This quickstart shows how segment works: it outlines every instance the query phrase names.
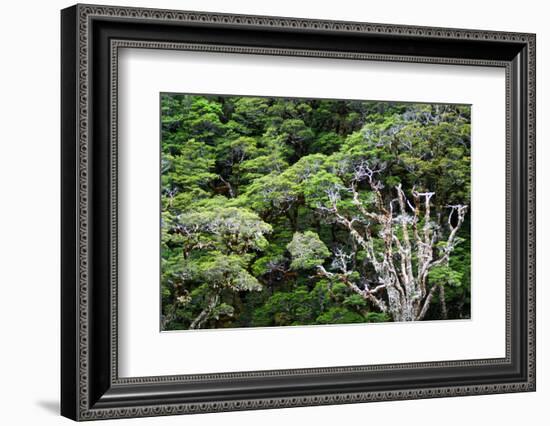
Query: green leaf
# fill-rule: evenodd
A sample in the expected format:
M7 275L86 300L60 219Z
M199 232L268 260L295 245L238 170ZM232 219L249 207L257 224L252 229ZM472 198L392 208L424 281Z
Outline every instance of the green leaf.
M330 256L329 250L316 233L311 231L307 231L303 233L299 232L295 233L291 242L286 246L292 257L291 268L296 270L303 269L310 269L322 264L326 258Z

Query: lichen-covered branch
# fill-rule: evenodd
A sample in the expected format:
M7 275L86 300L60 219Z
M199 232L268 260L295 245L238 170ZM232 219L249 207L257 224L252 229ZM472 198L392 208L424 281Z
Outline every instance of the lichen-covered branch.
M365 284L361 286L347 278L350 272L341 266L347 264L341 251L336 253L334 265L339 269L338 278L347 284L349 288L369 301L383 312L388 312L395 321L405 321L422 320L426 315L433 297L437 289L441 288L441 283L428 284L429 271L436 266L447 265L451 254L459 240L457 234L463 223L468 209L466 205L448 205L447 234L443 231L437 221L432 217L433 211L431 201L436 192L420 192L413 188L411 192L412 199L408 198L401 184L395 185L392 192L396 198L386 199L382 191L384 187L377 177L384 167L372 168L365 160L354 168L353 177L348 187L335 186L327 190L328 206L319 206L320 211L348 231L353 244L362 249L379 285L370 290L367 284L368 280L362 280ZM374 195L374 207L361 199L358 187L365 180ZM350 194L353 205L357 208L357 214L353 216L339 206L343 194ZM334 279L334 273L328 272L321 264L318 268L321 275ZM375 243L377 247L383 246L382 250L375 250Z

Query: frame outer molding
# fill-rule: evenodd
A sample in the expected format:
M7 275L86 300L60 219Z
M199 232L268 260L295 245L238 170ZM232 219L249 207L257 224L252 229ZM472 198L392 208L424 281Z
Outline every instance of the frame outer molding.
M535 390L535 145L535 105L536 93L535 54L536 38L534 34L365 23L263 16L259 16L88 5L78 5L62 10L62 166L62 323L62 383L61 414L76 420L152 416L332 404L515 392ZM179 403L123 408L95 408L90 398L89 379L89 320L89 288L90 178L89 143L90 83L89 79L90 23L92 18L131 19L143 22L170 21L175 23L208 24L269 29L311 30L332 33L350 33L409 36L433 39L488 41L503 41L525 45L521 60L526 61L527 77L526 98L521 100L527 106L523 132L526 137L526 158L522 159L527 171L526 193L522 194L527 206L526 230L527 234L526 266L527 280L526 287L527 337L526 381L476 386L457 386L373 392L343 393L294 397L278 397L198 403Z

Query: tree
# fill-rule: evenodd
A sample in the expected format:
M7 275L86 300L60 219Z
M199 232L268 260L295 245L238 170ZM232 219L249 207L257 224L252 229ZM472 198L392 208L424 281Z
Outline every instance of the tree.
M194 276L190 275L190 279L195 279L203 282L200 288L204 301L202 304L202 309L189 325L189 329L201 328L207 320L214 316L217 320L220 315L227 315L232 316L234 311L234 307L227 303L222 303L224 293L228 293L254 291L261 291L262 287L256 278L249 274L246 268L246 257L231 255L227 255L213 252L214 256L208 257L206 260L198 262L198 267Z
M470 220L467 207L470 203L470 106L243 96L161 94L161 267L162 329L208 328L348 323L417 319L468 318L470 314Z
M452 275L450 270L445 274L443 268L448 265L451 253L460 241L457 234L464 221L467 210L467 205L450 205L447 218L448 232L444 231L432 217L431 200L435 193L412 190L412 201L408 199L400 183L394 187L396 197L386 202L382 192L383 186L377 177L383 170L373 168L364 161L354 167L354 176L349 187L337 187L327 190L328 206L318 206L326 215L348 231L353 244L363 252L365 261L371 269L370 273L353 279L353 270L348 266L357 253L347 253L340 249L335 251L332 267L338 272L328 272L318 258L315 262L320 275L332 279L337 278L384 313L389 313L395 321L406 321L421 320L425 317L435 292L445 284L447 276L442 276L430 285L428 278L431 271L445 275ZM352 202L359 212L352 218L340 209L338 205L344 191L351 194ZM366 180L375 196L374 208L359 197L358 185ZM296 261L303 265L302 255L297 255Z
M309 269L315 266L320 267L326 258L330 256L330 252L324 243L320 240L318 235L311 231L307 231L304 233L296 232L293 237L292 241L286 246L292 257L291 267L294 269Z
M249 273L248 268L253 258L252 251L262 251L268 243L264 236L271 232L271 226L261 221L256 214L245 209L232 207L212 207L182 214L165 225L171 227L168 231L182 247L181 268L175 272L178 284L172 289L175 296L169 318L172 319L177 310L188 310L178 314L188 320L190 329L200 328L210 319L219 319L221 315L232 316L234 311L231 301L236 292L262 291L262 286L256 278Z

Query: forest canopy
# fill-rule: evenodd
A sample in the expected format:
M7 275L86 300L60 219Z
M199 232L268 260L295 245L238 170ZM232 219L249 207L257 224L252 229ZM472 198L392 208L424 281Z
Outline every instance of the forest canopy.
M430 104L370 101L175 94L161 94L161 330L175 330L457 319L470 318L470 106L464 105Z

